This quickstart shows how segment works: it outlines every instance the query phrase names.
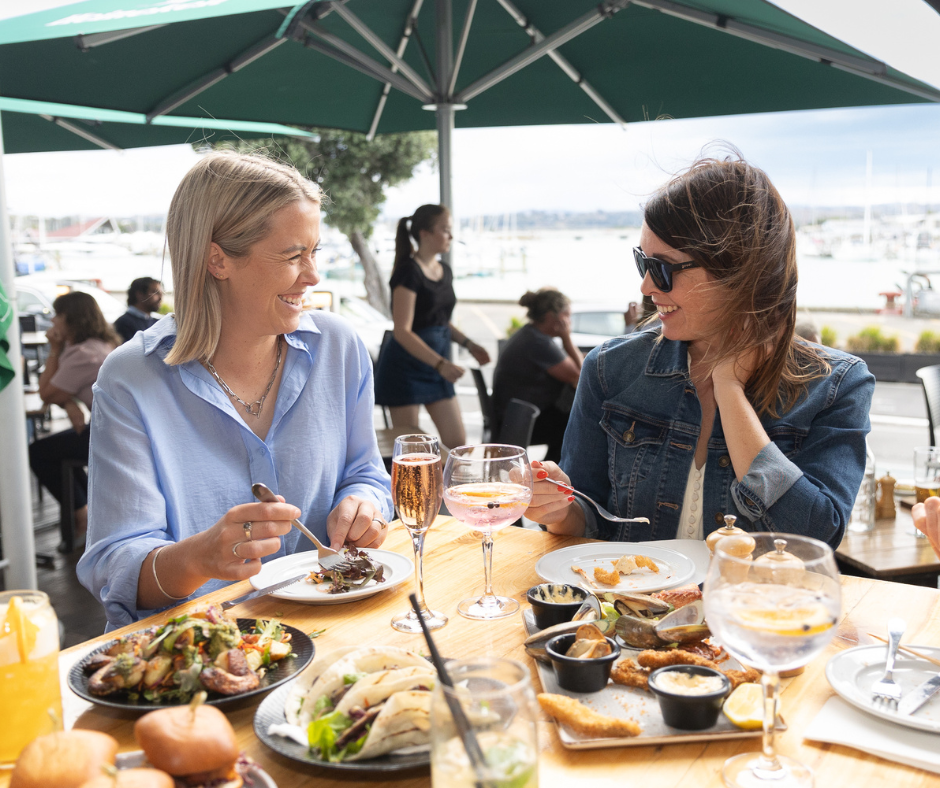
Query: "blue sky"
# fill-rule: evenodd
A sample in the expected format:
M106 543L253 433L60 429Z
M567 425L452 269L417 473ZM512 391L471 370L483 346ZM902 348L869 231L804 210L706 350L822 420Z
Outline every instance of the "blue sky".
M737 145L749 160L766 169L789 203L809 205L861 204L865 199L866 151L873 151L872 203L929 200L940 208L940 104L900 107L782 113L631 124L625 131L612 124L457 130L454 141L455 209L462 216L530 210L632 210L671 173L687 165L710 140L725 139ZM177 183L196 158L186 145L115 153L106 151L5 156L4 164L9 205L12 213L78 214L164 213ZM936 55L940 32L940 16L919 0L777 0L777 4L858 48L919 79L940 87L940 58ZM438 201L437 175L424 167L412 182L390 193L385 212L392 217L411 213L417 204ZM22 7L22 0L0 0L0 19ZM30 0L39 8L62 4L61 0Z

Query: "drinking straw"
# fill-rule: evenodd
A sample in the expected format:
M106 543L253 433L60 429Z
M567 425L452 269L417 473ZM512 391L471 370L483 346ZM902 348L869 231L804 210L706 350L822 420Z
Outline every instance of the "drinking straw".
M492 785L485 772L485 758L472 727L461 706L459 699L452 693L445 691L443 693L468 756L476 777L474 784L475 788L482 788ZM431 660L437 671L440 682L447 688L454 689L454 684L437 649L423 616L415 593L410 593L409 599L420 623L431 656Z

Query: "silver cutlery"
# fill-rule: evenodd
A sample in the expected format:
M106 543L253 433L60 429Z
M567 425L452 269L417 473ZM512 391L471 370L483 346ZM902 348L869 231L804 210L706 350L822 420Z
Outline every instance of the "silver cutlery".
M871 689L873 702L875 704L883 703L890 706L895 706L901 698L901 688L893 679L893 671L898 648L907 625L901 618L891 618L888 623L888 631L889 637L884 674L880 680L872 685Z
M938 674L925 681L912 691L903 697L898 705L898 714L907 716L912 714L927 702L940 688L940 674Z
M224 601L221 605L223 610L227 610L239 604L256 598L265 596L269 594L287 587L305 578L309 573L305 572L285 580L248 593L231 600Z
M566 490L571 494L577 495L594 506L600 515L605 519L612 522L627 522L650 523L649 519L645 517L627 518L616 516L612 514L598 503L585 494L577 490L570 485L560 481L549 478L538 481L544 481L553 483Z
M344 557L337 551L323 545L317 537L302 523L295 518L291 524L302 533L316 545L319 565L324 570L332 569L345 561ZM254 495L260 502L278 503L279 501L276 495L262 483L254 483L251 488Z

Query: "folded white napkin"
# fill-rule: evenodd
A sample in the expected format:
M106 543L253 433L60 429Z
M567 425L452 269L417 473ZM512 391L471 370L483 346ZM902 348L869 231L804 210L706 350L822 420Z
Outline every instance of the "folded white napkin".
M940 774L940 735L894 724L860 711L835 695L829 699L814 719L805 733L803 738L843 745L874 754L882 758Z

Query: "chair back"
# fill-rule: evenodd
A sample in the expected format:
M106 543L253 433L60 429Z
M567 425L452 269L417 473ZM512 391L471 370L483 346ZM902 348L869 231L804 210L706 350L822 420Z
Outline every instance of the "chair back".
M35 315L31 314L21 314L18 316L20 333L37 332L37 320Z
M935 446L935 429L940 423L940 364L921 368L916 371L916 375L920 378L924 393L927 408L929 431L929 446Z
M511 398L504 413L499 435L499 443L514 445L527 449L531 440L535 423L541 411L537 406L523 400Z
M385 330L383 336L380 346L379 354L376 365L384 352L389 342L393 337L393 330ZM381 408L385 428L388 429L392 426L389 408L383 405Z
M483 422L483 426L482 443L491 442L496 436L494 435L495 423L495 417L491 395L486 385L482 372L479 368L471 368L470 371L476 386L482 414Z

